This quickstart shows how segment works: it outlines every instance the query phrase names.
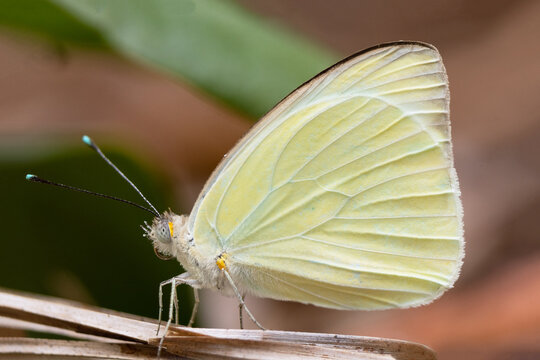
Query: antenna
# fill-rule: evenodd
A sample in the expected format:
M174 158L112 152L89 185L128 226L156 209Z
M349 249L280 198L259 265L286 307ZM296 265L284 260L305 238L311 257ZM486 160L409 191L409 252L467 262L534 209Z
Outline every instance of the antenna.
M123 178L129 183L150 207L150 208L145 207L131 201L108 195L99 193L84 189L51 181L44 179L32 174L26 174L26 180L55 186L96 196L109 199L114 200L128 204L149 212L155 216L160 218L160 214L157 210L147 199L137 187L128 179L126 175L121 171L106 157L98 146L86 135L84 135L81 140L98 153L103 160L108 164Z
M70 190L81 192L92 195L113 200L125 203L136 207L149 212L156 216L160 216L158 212L157 215L154 211L145 207L130 201L112 196L95 192L88 190L75 187L59 183L58 183L43 179L35 175L31 174L26 174L26 180L34 182L44 183L45 184L52 185Z
M124 173L120 170L105 156L101 150L92 140L89 136L83 134L82 141L85 143L98 153L104 161L108 163L122 178L128 182L131 186L142 198L150 207L153 211L155 215L159 217L160 215L157 210L134 184L134 183L130 181Z

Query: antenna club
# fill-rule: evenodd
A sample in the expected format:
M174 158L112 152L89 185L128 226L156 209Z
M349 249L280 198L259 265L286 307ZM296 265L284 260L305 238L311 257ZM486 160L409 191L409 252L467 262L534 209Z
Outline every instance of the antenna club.
M37 178L37 176L32 174L26 174L25 178L27 179L25 180L31 181Z
M82 141L89 146L93 146L94 143L93 142L89 136L85 135L82 136Z

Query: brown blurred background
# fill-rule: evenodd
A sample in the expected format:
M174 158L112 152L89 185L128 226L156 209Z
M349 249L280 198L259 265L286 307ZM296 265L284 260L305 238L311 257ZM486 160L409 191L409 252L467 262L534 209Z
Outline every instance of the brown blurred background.
M456 166L460 180L465 213L466 255L462 275L454 288L433 304L415 309L377 312L340 312L298 304L248 298L248 304L261 322L269 328L343 333L404 339L426 344L437 351L441 359L531 359L540 357L540 97L540 1L418 1L327 1L243 0L241 6L269 21L302 34L344 56L378 43L403 39L432 43L441 51L449 76L451 92L451 115ZM121 144L170 179L182 211L188 212L206 178L224 155L253 123L238 113L189 86L108 53L70 49L59 55L49 47L10 32L0 31L0 150L5 158L16 144L75 142L83 132L92 135L95 140ZM202 295L200 326L237 327L236 301L205 290Z

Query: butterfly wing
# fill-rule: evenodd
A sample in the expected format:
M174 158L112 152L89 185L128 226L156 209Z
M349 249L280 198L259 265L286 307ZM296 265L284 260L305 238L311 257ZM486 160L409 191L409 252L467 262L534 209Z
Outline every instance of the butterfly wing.
M452 286L458 275L463 255L462 213L457 178L453 165L450 137L448 80L439 53L431 46L419 43L393 43L370 49L344 60L306 83L282 101L242 140L209 180L191 214L189 228L197 244L208 252L227 251L230 267L243 287L256 295L342 309L375 309L413 306L427 303Z

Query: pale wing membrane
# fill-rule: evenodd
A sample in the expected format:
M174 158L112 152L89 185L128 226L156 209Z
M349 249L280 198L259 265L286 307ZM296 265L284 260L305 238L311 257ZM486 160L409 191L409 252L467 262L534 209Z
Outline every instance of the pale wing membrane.
M277 270L264 269L248 266L244 270L251 279L257 279L249 284L258 296L276 298L278 293L280 299L290 299L301 302L315 304L326 307L342 309L381 309L401 306L405 303L412 303L429 295L431 290L426 288L425 292L414 292L408 289L404 291L398 290L377 289L373 287L380 282L379 275L366 273L366 281L373 283L368 289L360 285L354 286L346 286L342 284L333 284L295 275ZM412 283L410 279L394 275L392 281L397 282ZM302 263L294 262L295 266L303 265ZM423 284L415 284L417 288L421 288Z
M245 286L257 295L346 309L374 309L412 306L428 302L452 285L460 269L463 252L462 218L458 187L452 160L448 114L448 87L444 68L436 50L419 44L404 44L384 47L362 54L337 66L300 90L301 95L271 113L271 119L239 147L199 201L193 229L195 241L217 252L229 252L231 266Z

